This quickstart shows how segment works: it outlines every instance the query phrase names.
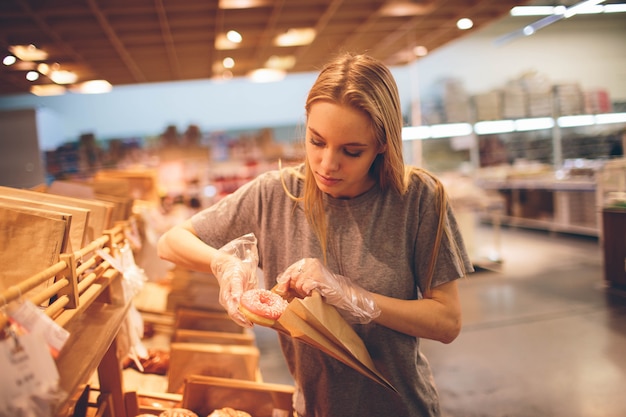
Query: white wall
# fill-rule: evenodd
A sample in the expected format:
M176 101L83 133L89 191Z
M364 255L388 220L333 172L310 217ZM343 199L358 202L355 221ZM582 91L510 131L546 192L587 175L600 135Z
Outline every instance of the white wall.
M41 148L50 149L67 140L75 140L83 133L94 133L99 139L160 134L167 125L174 124L182 131L192 122L204 130L214 130L294 125L303 122L303 107L306 94L317 74L309 73L290 76L280 83L256 84L243 80L232 80L227 83L217 83L209 80L116 87L111 93L103 95L79 95L71 94L55 97L37 97L30 95L0 96L0 109L44 108L58 119L61 127L42 139ZM461 79L468 93L486 92L520 76L524 71L536 71L548 77L555 83L577 81L585 88L607 88L614 100L626 101L626 12L612 17L593 18L580 16L561 21L539 31L533 37L516 40L500 47L493 45L496 38L521 27L532 20L516 18L508 18L456 41L422 59L415 65L392 69L399 85L404 110L409 113L413 95L418 89L414 84L416 79L423 94L440 78L454 77Z
M479 93L503 86L508 81L518 78L525 72L534 72L547 77L553 84L572 82L578 82L584 89L603 88L608 90L614 101L626 101L626 13L608 15L580 16L562 20L536 32L533 36L516 39L502 45L496 45L495 40L522 27L539 18L508 18L452 43L432 53L418 63L420 86L425 93L440 77L452 77L462 79L468 93Z

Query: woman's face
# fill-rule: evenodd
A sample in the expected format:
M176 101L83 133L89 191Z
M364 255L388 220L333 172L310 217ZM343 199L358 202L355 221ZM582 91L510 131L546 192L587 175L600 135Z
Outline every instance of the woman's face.
M310 108L307 121L306 140L306 155L317 185L322 191L336 198L352 198L364 193L376 183L368 174L369 170L379 151L370 124L370 120L366 114L349 107L326 101L320 101L313 104Z

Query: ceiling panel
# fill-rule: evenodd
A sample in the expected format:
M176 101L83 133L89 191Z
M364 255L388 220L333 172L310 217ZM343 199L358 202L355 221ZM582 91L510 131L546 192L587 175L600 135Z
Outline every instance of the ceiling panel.
M212 78L222 76L217 64L228 55L236 60L231 74L237 78L263 66L272 55L294 55L295 63L290 72L316 71L334 54L340 51L368 52L390 65L400 65L413 58L408 52L420 44L432 51L507 14L512 6L529 3L523 0L405 0L413 5L424 6L422 15L391 17L380 14L380 9L392 0L267 0L265 7L222 11L215 0L1 0L0 5L0 54L5 54L11 44L33 44L49 53L47 64L57 63L62 69L72 69L78 73L78 82L93 79L105 79L115 85ZM26 93L33 83L26 80L24 68L0 66L0 94ZM276 47L272 43L275 36L290 28L313 27L318 32L312 44L298 47ZM216 37L230 28L242 33L243 41L238 50L216 50L214 46ZM474 28L468 32L456 29L456 21L462 17L474 19ZM51 80L42 75L34 84L51 84Z

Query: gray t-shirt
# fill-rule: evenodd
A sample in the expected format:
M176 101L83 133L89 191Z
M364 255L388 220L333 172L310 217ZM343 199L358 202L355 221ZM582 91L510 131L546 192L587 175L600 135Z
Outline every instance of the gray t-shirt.
M399 299L416 299L422 297L425 277L434 244L438 219L432 187L426 186L423 178L414 175L407 193L403 196L394 191L382 192L378 186L353 199L335 199L326 195L325 204L328 215L328 266L331 272L343 275L367 290ZM318 350L281 334L280 339L282 349L297 387L296 411L302 416L344 417L349 416L436 416L440 414L438 397L429 365L419 348L419 339L376 324L353 326L365 344L377 368L400 393L395 393ZM193 227L200 238L209 245L219 248L233 239L253 232L258 239L259 261L268 288L273 286L278 275L294 262L306 257L322 258L320 246L305 217L301 204L296 203L285 193L278 170L263 174L192 218ZM462 277L461 267L454 262L450 243L444 236L434 275L432 287ZM285 170L282 174L288 189L293 195L302 196L303 182ZM463 242L450 209L448 220L458 244L463 250ZM462 252L466 271L473 270L467 254Z

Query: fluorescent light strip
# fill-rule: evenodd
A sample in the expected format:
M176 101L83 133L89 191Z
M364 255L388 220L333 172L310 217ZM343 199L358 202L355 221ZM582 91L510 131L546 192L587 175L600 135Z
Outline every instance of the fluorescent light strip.
M565 15L563 17L570 17L574 14L589 14L612 13L619 13L626 12L626 3L620 3L618 4L609 4L605 5L595 4L581 4L579 9L573 9L578 6L573 6L568 9L563 6L515 6L510 11L510 15L515 17L536 16Z
M402 130L402 141L416 140L420 140L427 139L431 137L430 128L429 126L412 126L408 127L404 127Z
M472 125L468 123L461 123L441 124L429 126L409 126L402 129L402 141L418 140L465 136L472 134L472 131L477 135L496 134L536 130L550 129L555 126L555 120L550 117L542 117L540 118L528 118L513 120L487 121L479 122L475 123L472 129ZM626 112L622 113L611 113L592 115L579 115L561 116L556 121L557 126L565 128L570 127L586 126L598 124L626 123Z
M512 120L501 120L497 121L484 121L475 123L474 128L474 132L479 135L493 134L504 133L509 133L515 131L515 122Z
M470 135L473 132L472 125L468 123L452 123L448 124L431 125L431 137L434 138L457 137Z
M601 114L595 115L595 123L598 124L624 123L626 123L626 113L610 113L606 114Z
M510 11L510 15L515 17L524 16L546 16L550 15L555 14L555 6L514 6Z
M540 118L533 118L519 119L515 120L515 125L516 131L524 131L537 130L548 129L554 127L555 123L553 118L547 117L542 117Z
M595 119L593 115L571 115L569 116L562 116L557 119L557 123L559 127L568 127L587 126L595 124Z
M615 13L626 12L626 4L609 4L603 6L604 12L605 13Z
M568 18L580 13L589 13L589 10L593 10L593 8L605 0L586 0L567 8L564 14L564 18ZM595 13L601 13L602 9L600 7L600 11Z

